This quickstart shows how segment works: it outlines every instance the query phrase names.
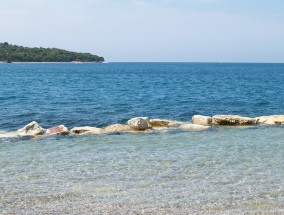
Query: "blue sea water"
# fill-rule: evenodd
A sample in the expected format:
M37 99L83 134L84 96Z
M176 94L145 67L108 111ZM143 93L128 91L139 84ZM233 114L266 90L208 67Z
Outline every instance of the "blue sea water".
M58 124L64 124L69 127L83 125L102 126L119 122L124 122L128 119L135 116L148 116L152 118L167 118L185 121L190 120L192 115L197 114L211 115L216 114L238 114L252 116L266 115L284 113L284 64L224 64L158 63L112 63L108 64L25 64L16 65L5 64L0 66L0 129L9 130L17 129L34 119L46 127Z
M18 138L0 138L0 214L258 214L284 214L284 126L258 126L251 128L215 128L202 132L192 132L164 131L147 134L138 134L50 137L32 139ZM130 117L141 116L189 121L194 114L212 115L217 114L239 114L253 117L263 115L284 114L284 64L157 63L111 63L107 64L0 64L0 130L13 131L34 120L46 128L63 123L69 128L87 125L101 127L116 123L125 123Z

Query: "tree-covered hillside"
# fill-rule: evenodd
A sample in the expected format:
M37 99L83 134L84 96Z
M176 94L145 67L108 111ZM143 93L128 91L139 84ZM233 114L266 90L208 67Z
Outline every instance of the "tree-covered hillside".
M70 62L74 61L83 62L103 62L105 58L87 53L81 53L73 52L55 48L30 48L14 45L9 44L6 42L4 43L0 43L0 61L5 62Z

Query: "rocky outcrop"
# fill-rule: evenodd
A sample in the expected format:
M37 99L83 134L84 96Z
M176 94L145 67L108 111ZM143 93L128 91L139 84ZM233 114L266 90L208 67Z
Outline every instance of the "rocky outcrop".
M151 126L149 122L149 119L146 117L135 117L137 118L133 118L129 120L128 120L127 124L134 130L139 131L143 131L147 129L151 128Z
M211 125L212 121L212 118L208 116L198 115L194 115L192 118L192 122L193 124L206 125Z
M284 124L284 115L273 115L269 116L263 116L255 118L257 120L258 120L259 123L271 125L278 124Z
M37 122L34 121L30 123L29 124L22 128L17 131L18 136L32 136L41 135L45 134L46 130L41 127Z
M108 127L104 128L104 131L107 133L115 133L126 132L131 130L131 127L129 125L117 124L113 124L115 125L106 126Z
M156 119L150 119L149 122L150 126L153 127L173 127L181 125L183 123L174 120L170 120Z
M236 115L216 115L212 117L212 124L215 125L232 126L237 125L235 126L250 125L254 125L258 123L258 120L254 118L244 117Z
M58 125L60 126L57 126L50 128L46 130L46 134L53 135L68 135L69 133L69 132L68 128L63 125Z
M95 127L85 126L83 127L76 127L70 130L71 133L76 134L82 135L87 134L102 134L106 133L104 131L104 129Z
M207 130L211 127L209 126L200 125L196 124L186 123L184 125L183 123L180 127L179 125L179 129L183 130L184 131L202 131Z

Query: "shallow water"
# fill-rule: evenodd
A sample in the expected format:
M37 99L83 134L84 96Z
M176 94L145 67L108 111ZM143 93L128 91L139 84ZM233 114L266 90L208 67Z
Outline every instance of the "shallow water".
M0 138L0 214L284 214L284 126L258 126L250 128L212 128L203 132L159 131L148 134L93 135L83 136L52 136L32 139L26 138ZM111 123L124 122L133 116L144 116L174 119L187 121L196 113L212 115L224 113L254 116L284 113L284 65L280 64L150 64L40 65L0 65L0 130L12 131L35 119L44 127L63 123L69 127L83 125L103 126Z
M283 127L259 127L251 129L235 129L216 128L203 132L161 132L144 135L139 134L63 137L52 137L29 140L2 139L0 147L0 173L1 177L0 190L0 212L5 214L74 213L132 214L136 213L177 214L200 213L209 214L216 213L220 214L253 213L259 212L266 213L284 213L284 171L283 166L284 142Z

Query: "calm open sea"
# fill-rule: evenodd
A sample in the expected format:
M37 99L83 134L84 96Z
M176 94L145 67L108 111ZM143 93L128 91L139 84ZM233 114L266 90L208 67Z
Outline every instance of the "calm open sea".
M15 138L0 138L0 214L258 214L284 214L284 126L258 126L251 128L214 128L201 132L156 132L149 134L133 134L88 136L48 137L35 139ZM189 121L194 114L212 115L217 114L239 114L253 117L263 115L284 114L284 64L154 63L111 63L107 64L0 64L0 130L13 131L34 120L45 128L64 123L68 128L87 125L100 127L116 123L125 123L130 117L143 116Z

